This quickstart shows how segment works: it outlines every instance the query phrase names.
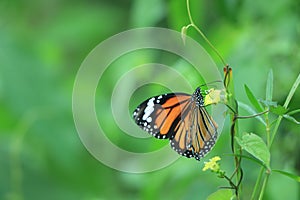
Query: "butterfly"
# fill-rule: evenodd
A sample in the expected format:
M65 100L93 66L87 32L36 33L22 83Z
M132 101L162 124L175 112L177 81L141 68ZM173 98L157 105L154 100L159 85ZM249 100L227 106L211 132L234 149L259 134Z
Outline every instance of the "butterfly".
M169 139L171 147L180 155L190 158L194 157L197 160L203 157L211 150L215 143L218 136L217 129L218 125L207 112L204 103L204 96L207 92L198 87L192 95L184 93L169 93L152 97L143 102L134 110L133 115L136 124L142 129L158 139Z

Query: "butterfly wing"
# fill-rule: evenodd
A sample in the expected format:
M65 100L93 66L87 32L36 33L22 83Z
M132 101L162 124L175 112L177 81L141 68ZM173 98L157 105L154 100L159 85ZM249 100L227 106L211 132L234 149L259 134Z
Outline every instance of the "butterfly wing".
M155 137L161 139L170 139L171 147L179 154L189 158L194 157L198 160L210 151L210 150L214 145L218 135L217 132L217 125L208 113L203 105L202 97L199 88L193 95L195 96L183 93L172 93L156 96L146 100L137 107L133 113L133 117L137 125Z
M177 132L176 136L171 141L171 145L173 149L179 153L179 154L190 158L193 157L198 160L208 153L214 145L216 140L218 136L217 131L217 125L211 117L203 106L198 106L194 104L191 111L187 117L183 121L180 126L179 130L183 130ZM189 123L189 126L184 125Z
M191 95L183 93L171 93L162 95L155 96L145 101L138 106L133 113L133 117L137 125L139 125L142 129L146 131L155 137L161 139L168 139L166 138L172 139L175 135L177 133L176 128L182 121L182 120L188 112L190 107Z

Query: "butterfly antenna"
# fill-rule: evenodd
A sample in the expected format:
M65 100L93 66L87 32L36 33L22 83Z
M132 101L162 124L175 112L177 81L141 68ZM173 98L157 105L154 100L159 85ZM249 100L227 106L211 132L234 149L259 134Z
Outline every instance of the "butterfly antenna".
M204 86L212 85L212 84L216 83L220 83L224 82L220 80L215 80L217 81L213 81L199 85L200 88Z

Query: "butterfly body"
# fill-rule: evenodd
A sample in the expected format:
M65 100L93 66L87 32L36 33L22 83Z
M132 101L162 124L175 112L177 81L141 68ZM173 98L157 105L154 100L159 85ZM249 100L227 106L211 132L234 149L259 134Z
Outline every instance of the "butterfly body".
M204 105L204 100L201 89L199 86L192 95L184 93L171 93L155 96L144 101L137 107L133 113L133 117L137 125L158 139L169 139L172 148L179 154L189 158L193 157L198 160L211 150L218 136L217 131L217 125L207 112Z

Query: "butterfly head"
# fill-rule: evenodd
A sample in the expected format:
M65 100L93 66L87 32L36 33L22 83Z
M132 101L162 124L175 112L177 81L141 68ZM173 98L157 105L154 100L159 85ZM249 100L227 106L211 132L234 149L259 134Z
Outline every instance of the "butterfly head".
M193 94L192 97L192 101L196 102L196 105L203 106L204 104L204 102L202 92L200 87L197 87L197 88Z

